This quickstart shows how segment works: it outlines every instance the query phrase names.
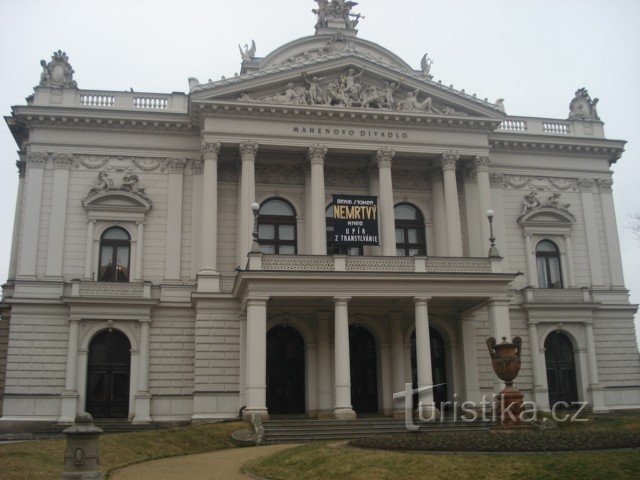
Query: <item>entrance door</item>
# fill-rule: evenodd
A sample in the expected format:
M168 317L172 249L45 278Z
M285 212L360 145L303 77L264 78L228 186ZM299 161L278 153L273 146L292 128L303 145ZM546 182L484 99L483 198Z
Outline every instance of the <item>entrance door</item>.
M374 338L367 329L358 325L351 325L349 329L350 363L351 383L351 397L352 407L356 413L378 413L378 406L377 365L376 347Z
M86 401L86 410L95 418L127 418L129 411L129 389L130 379L131 347L128 338L121 332L114 330L106 330L96 335L91 342L89 348Z
M569 403L578 401L576 375L574 355L573 348L570 340L567 335L560 331L556 331L549 334L545 341L545 356L550 407L561 401Z
M304 341L302 337L294 328L287 326L276 326L267 332L267 407L270 414L305 414L305 360Z
M438 331L429 327L431 358L432 381L433 385L444 384L433 389L433 396L436 405L440 405L448 400L446 361L444 340ZM418 383L417 372L416 339L415 330L411 338L411 355L412 375L413 389L417 388ZM417 393L414 397L414 404L417 405L418 401Z

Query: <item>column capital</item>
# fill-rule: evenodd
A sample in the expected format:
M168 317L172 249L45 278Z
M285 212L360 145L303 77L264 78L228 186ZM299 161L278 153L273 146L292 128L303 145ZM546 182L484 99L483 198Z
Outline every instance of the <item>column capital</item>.
M266 306L267 303L269 299L269 297L252 297L247 299L245 303L247 307L252 306Z
M186 159L182 158L167 158L167 162L166 162L168 173L178 173L180 174L184 172L184 168L186 163Z
M450 150L443 153L441 157L442 167L444 171L449 170L454 170L455 172L456 164L460 158L460 154L456 151Z
M30 168L40 168L44 169L48 156L48 154L44 152L30 152L27 157L27 161Z
M26 169L26 161L24 160L17 160L16 162L16 166L18 169L19 178L23 178L25 177Z
M73 155L70 154L60 153L53 154L54 168L57 169L69 169L72 163Z
M603 193L612 193L613 179L609 178L605 179L596 179L596 183L598 186L600 192Z
M378 168L391 168L392 162L394 158L396 153L394 149L388 147L384 147L379 149L376 153L376 159L378 164Z
M479 155L474 158L473 163L475 167L476 171L488 171L488 166L491 162L491 160L489 156L481 156Z
M247 160L254 161L259 149L258 143L254 141L247 141L239 144L239 150L243 161Z
M432 297L428 297L424 296L426 297L414 297L414 301L416 305L422 305L427 306L428 302L431 298Z
M309 147L307 154L307 158L311 165L316 164L324 164L324 160L328 152L328 148L324 145L318 144L314 144Z
M336 306L339 305L347 305L351 299L351 297L334 297L334 303Z
M190 162L193 175L202 175L203 173L204 167L204 163L202 159L191 159Z
M583 192L587 192L591 193L595 182L593 179L587 178L581 178L577 180L581 191Z
M219 154L221 147L221 143L212 141L203 140L201 146L202 155L206 158L216 158Z

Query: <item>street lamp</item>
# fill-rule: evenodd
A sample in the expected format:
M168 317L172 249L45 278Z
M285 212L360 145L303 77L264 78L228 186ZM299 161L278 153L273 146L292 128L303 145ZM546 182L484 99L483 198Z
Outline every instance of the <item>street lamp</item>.
M488 209L486 213L489 222L490 228L490 241L489 258L501 258L500 254L495 244L496 239L494 235L493 224L493 220L495 213L492 209Z

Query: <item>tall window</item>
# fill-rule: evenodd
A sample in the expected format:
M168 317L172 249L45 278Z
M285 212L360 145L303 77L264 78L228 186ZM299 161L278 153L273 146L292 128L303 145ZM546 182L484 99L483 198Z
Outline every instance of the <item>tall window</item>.
M326 221L327 249L328 255L335 254L344 254L354 256L363 256L363 246L353 247L334 245L334 227L333 208L333 204L330 204L327 208L325 213Z
M295 255L297 251L296 218L294 209L289 203L281 199L274 198L264 202L259 210L258 225L259 243L262 253L267 254L272 254Z
M125 229L118 227L113 227L106 230L101 236L99 265L98 276L98 281L115 282L129 282L130 247L130 237L128 233Z
M562 281L560 259L559 251L556 245L552 242L548 240L543 240L536 246L536 257L538 280L538 284L539 288L563 288Z
M425 229L424 222L422 215L417 208L409 204L404 203L396 205L394 210L396 243L396 255L411 257L415 256L426 255Z

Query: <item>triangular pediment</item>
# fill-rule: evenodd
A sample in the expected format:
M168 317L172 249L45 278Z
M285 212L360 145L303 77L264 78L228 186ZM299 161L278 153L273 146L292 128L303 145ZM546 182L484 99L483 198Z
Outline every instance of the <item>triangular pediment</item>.
M276 66L252 73L197 86L192 90L191 99L192 103L217 102L263 105L287 105L314 108L339 108L383 111L440 116L449 116L500 119L505 115L496 106L435 82L411 70L372 60L357 52L346 51L298 62Z

